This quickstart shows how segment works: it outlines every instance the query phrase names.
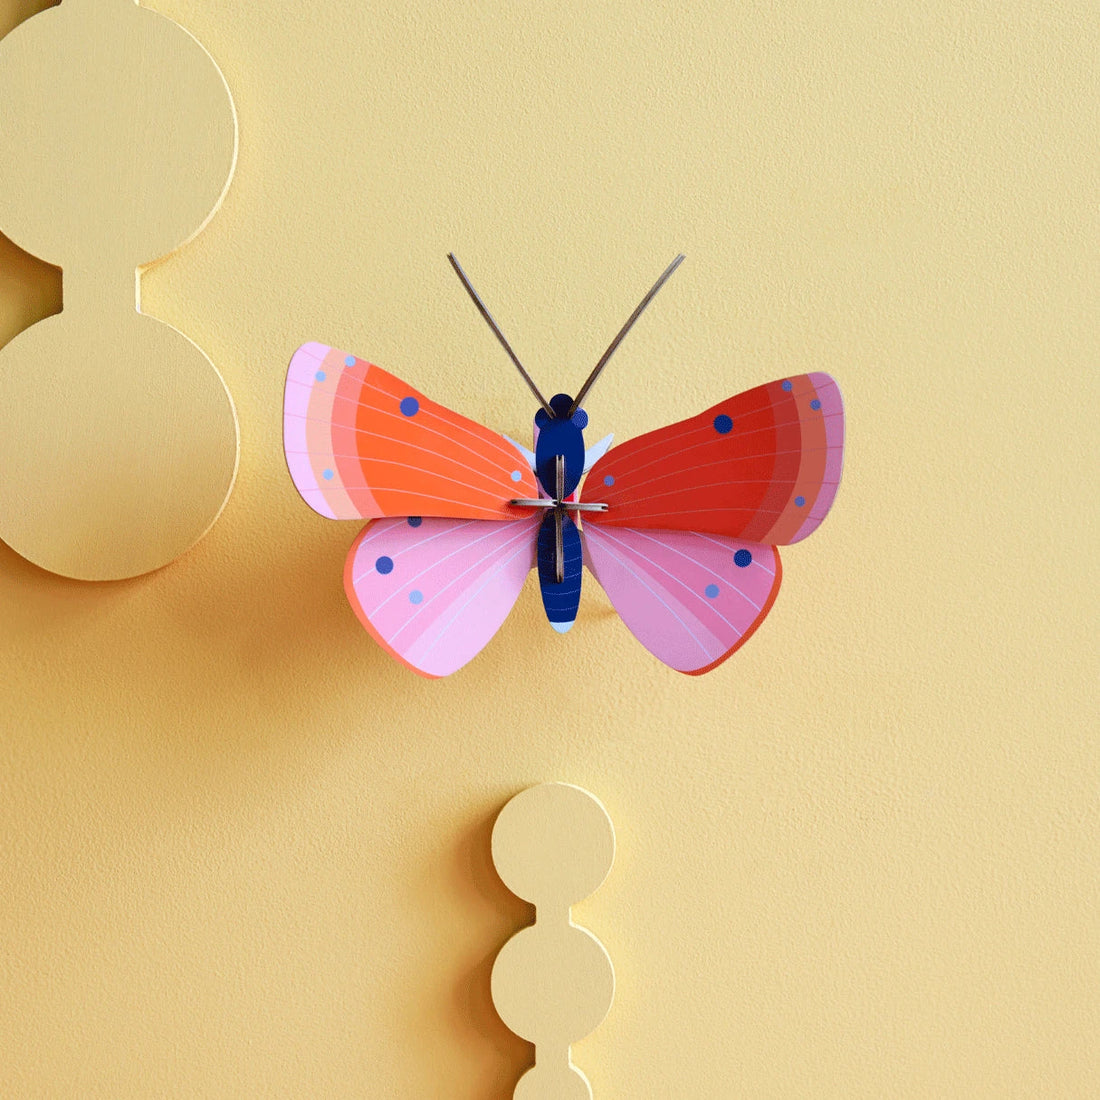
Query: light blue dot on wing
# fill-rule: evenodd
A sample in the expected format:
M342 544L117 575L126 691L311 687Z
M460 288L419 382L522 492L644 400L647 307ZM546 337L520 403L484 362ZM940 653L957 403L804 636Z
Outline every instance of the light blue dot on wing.
M603 478L605 486L611 487L615 482L615 478L611 475L607 475Z
M355 357L352 355L347 355L344 360L345 366L350 367L354 366L356 361Z
M315 377L316 381L320 382L324 382L327 376L325 372L321 370L316 372Z
M794 504L798 507L803 507L805 504L805 497L800 495L795 497Z
M423 594L419 589L414 589L409 594L409 599L412 604L417 605L423 601Z
M401 413L407 417L412 417L419 411L419 404L416 398L410 396L402 399L399 406Z
M814 398L816 399L811 400L810 405L812 410L817 411L821 409L821 400Z
M512 482L518 482L522 479L522 475L521 471L517 469L512 471L510 475Z
M781 383L783 391L790 392L792 389L792 382L789 380L785 380Z
M715 599L719 594L720 590L718 585L714 584L709 584L704 588L704 593L708 599Z
M334 470L330 469L325 469L322 473L322 477L326 480L331 480L334 476Z

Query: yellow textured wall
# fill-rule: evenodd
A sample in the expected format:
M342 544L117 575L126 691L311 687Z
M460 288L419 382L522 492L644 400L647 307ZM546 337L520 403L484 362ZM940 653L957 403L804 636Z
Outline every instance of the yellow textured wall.
M58 580L0 546L0 1091L10 1097L380 1097L503 1100L531 1054L494 1016L487 991L492 955L530 913L497 882L487 855L492 816L530 782L563 778L596 792L617 824L620 855L608 881L576 914L603 940L618 970L617 1000L605 1024L574 1051L600 1098L861 1097L1091 1097L1099 1079L1097 538L1100 33L1092 0L989 2L453 2L223 4L156 0L205 45L223 69L240 113L239 170L219 215L191 244L144 275L143 307L189 334L218 365L237 403L242 443L239 481L219 522L196 548L160 573L100 586ZM698 680L663 670L634 642L590 583L575 631L562 639L544 624L533 586L484 655L450 681L424 682L387 659L359 627L341 592L342 559L357 527L320 520L298 499L281 460L281 389L289 353L306 338L348 347L483 423L524 438L533 404L444 262L453 247L532 371L549 390L576 386L642 292L678 249L689 258L620 351L588 403L594 432L630 437L770 378L811 368L833 372L845 393L851 434L844 482L829 522L785 555L785 586L766 625L728 665ZM57 272L0 245L0 343L60 305ZM2 0L0 31L43 4Z

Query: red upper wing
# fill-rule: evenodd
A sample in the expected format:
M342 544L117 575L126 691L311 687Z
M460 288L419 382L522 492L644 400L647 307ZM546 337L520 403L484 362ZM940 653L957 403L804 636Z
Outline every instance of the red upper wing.
M585 524L707 532L770 545L792 544L807 536L822 522L835 496L841 472L844 428L842 399L834 379L823 373L811 373L765 384L722 402L698 416L643 435L614 448L592 468L585 485L585 500L608 503L607 513L585 513Z

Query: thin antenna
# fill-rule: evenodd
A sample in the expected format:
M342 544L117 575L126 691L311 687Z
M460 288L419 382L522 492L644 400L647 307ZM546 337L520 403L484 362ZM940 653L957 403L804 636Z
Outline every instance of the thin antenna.
M467 277L453 253L449 253L447 257L478 310L501 344L524 380L549 416L555 417L555 413L519 360L485 305Z
M680 253L669 265L630 316L598 362L579 392L566 416L571 417L582 405L584 398L623 339L653 298L676 269L686 257Z

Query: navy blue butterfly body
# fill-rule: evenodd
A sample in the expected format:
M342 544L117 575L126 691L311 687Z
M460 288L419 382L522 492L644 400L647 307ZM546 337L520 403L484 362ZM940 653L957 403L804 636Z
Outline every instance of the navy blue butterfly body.
M570 514L561 505L576 489L583 475L586 455L583 431L588 423L588 415L582 408L567 416L574 401L569 395L557 394L548 402L555 415L551 417L542 407L536 412L535 421L538 432L535 449L535 473L543 490L556 506L548 510L540 524L537 541L537 560L541 594L546 615L553 628L561 633L567 631L576 619L580 599L583 557L580 534ZM561 524L561 571L559 580L557 549L557 528Z

